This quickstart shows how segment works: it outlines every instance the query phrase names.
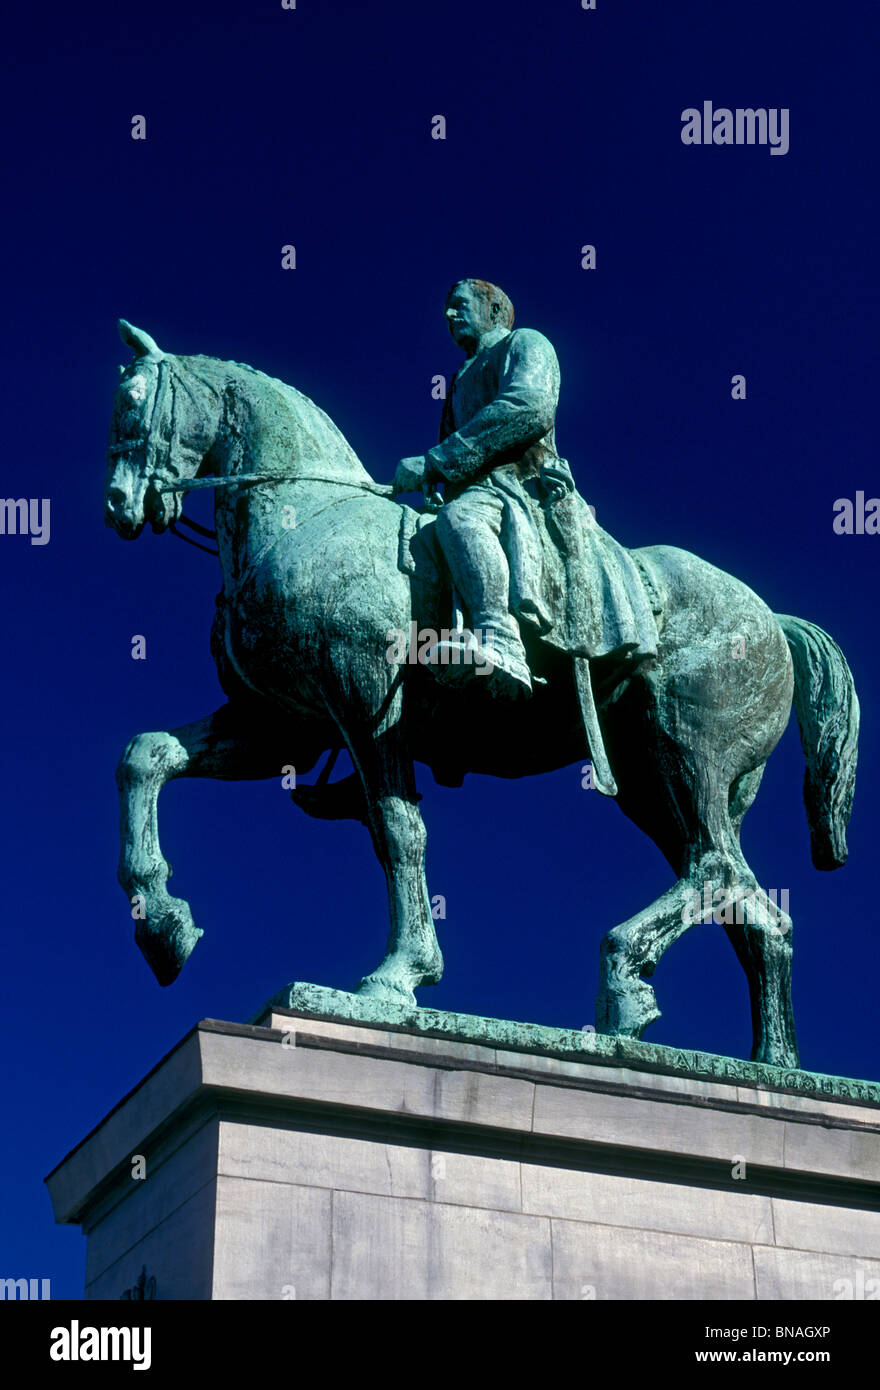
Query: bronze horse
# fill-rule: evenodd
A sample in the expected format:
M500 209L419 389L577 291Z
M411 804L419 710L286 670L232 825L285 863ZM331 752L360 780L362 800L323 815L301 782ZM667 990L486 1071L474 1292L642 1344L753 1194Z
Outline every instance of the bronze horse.
M420 665L389 660L389 633L449 627L450 596L426 520L373 482L336 426L314 403L291 387L239 363L163 353L150 336L121 320L120 332L135 354L116 390L105 491L105 520L125 539L178 526L184 493L199 485L215 487L216 534L223 584L210 640L226 703L211 715L173 731L138 734L119 763L122 847L118 879L135 907L137 941L161 985L173 982L200 936L187 903L166 893L169 870L158 843L157 797L172 778L273 779L290 763L303 774L344 744L356 770L351 778L329 784L326 766L315 785L291 793L304 811L327 818L356 817L366 824L387 880L391 927L385 956L358 984L359 993L414 1004L416 987L438 982L443 968L425 881L426 835L412 765L423 761L446 785L458 785L468 770L519 779L589 758L571 660L540 645L529 649L533 669L543 680L530 701L509 706L488 698L476 679L465 692L443 687ZM661 639L657 663L617 685L596 662L593 680L620 808L661 848L677 879L668 891L604 938L596 1022L598 1031L637 1038L660 1015L649 978L663 953L695 920L682 905L708 891L749 899L750 911L724 913L724 927L749 979L754 1060L791 1068L798 1062L791 998L791 920L761 890L740 848L740 825L759 788L765 763L787 726L793 697L807 766L804 790L815 867L828 870L844 864L857 756L858 704L847 662L829 635L807 621L774 615L746 585L684 550L655 545L633 552L659 599Z

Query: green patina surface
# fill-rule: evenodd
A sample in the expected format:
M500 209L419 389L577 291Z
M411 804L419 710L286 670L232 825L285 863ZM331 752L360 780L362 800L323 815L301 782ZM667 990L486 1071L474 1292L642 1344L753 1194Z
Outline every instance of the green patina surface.
M275 994L249 1022L258 1026L274 1010L284 1009L323 1019L370 1024L434 1037L442 1036L458 1042L533 1052L552 1058L618 1066L766 1088L880 1107L880 1083L784 1068L707 1053L596 1033L410 1006L304 982L294 982Z
M664 954L698 923L723 926L750 984L753 1068L707 1072L739 1080L801 1076L791 997L793 920L765 891L743 853L739 831L794 705L806 761L804 791L814 864L823 871L843 866L856 769L860 709L848 663L831 636L805 619L773 613L751 588L690 552L660 543L628 551L597 525L554 441L560 374L554 349L542 332L513 326L513 306L500 287L472 279L453 286L444 311L453 339L466 354L444 403L439 444L400 460L393 485L375 481L327 414L295 388L240 363L164 352L150 335L123 320L119 331L135 356L118 380L109 440L103 517L126 540L187 525L182 500L192 488L212 487L221 586L210 644L226 703L190 724L137 734L117 766L122 844L118 873L135 923L135 939L161 985L173 983L202 934L187 901L168 894L170 867L160 845L157 798L168 781L196 776L235 781L283 777L296 806L314 818L359 821L368 829L387 884L389 932L384 954L359 981L359 1013L344 995L344 1017L442 1026L446 1015L418 1007L416 991L439 982L444 968L426 876L426 836L415 767L424 764L442 786L459 787L469 772L511 780L577 766L659 847L673 878L661 895L606 931L601 945L595 1019L602 1038L481 1022L501 1045L560 1048L601 1059L663 1065L678 1054L640 1042L661 1013L651 980ZM551 818L522 871L553 875L556 856L572 849ZM500 970L527 969L498 927ZM406 488L425 488L433 500L420 512L394 499ZM333 783L330 771L344 746L357 770ZM844 951L838 962L838 989L854 968ZM478 629L483 662L465 660ZM301 782L327 756L314 784Z

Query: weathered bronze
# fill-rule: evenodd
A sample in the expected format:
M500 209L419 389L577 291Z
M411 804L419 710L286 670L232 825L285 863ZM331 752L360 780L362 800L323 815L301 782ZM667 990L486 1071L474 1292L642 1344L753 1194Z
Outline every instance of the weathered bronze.
M798 1062L790 992L792 920L760 888L740 848L739 829L795 702L807 767L804 789L815 865L824 870L844 864L856 766L858 704L847 662L829 635L803 619L775 616L747 586L686 551L660 545L627 552L597 526L554 447L553 348L531 330L470 332L498 298L460 289L447 302L471 365L486 373L482 389L452 392L440 447L400 466L393 488L447 486L441 513L405 506L371 478L331 420L297 390L242 364L164 353L147 334L122 321L120 332L135 354L116 388L105 493L105 520L125 539L179 527L186 491L214 486L217 543L223 580L212 632L212 650L227 703L193 725L135 736L119 764L122 844L119 879L134 908L137 941L161 985L174 981L201 934L185 901L170 896L158 834L157 798L163 784L176 777L271 778L291 764L302 775L329 756L315 784L290 793L310 816L363 820L387 877L391 927L385 957L357 986L360 998L412 1006L415 988L437 982L443 969L425 881L425 834L412 764L425 762L442 784L458 786L468 770L517 779L582 761L591 754L608 759L604 788L663 851L677 879L667 893L605 936L596 1022L600 1032L637 1039L659 1014L649 978L665 950L722 898L721 920L749 979L755 1061L792 1069ZM467 566L480 551L460 539L473 525L492 550L482 593ZM357 772L335 784L328 780L335 752L345 745ZM442 679L456 663L474 666L465 679Z

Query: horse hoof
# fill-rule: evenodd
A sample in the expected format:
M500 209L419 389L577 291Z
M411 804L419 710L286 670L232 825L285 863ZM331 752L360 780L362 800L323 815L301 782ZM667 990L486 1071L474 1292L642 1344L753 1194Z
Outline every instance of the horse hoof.
M785 1070L799 1070L800 1066L797 1046L767 1044L758 1049L752 1051L751 1060L757 1063Z
M601 991L597 1001L596 1016L598 1031L613 1036L640 1039L647 1028L661 1017L654 990L641 979L632 979L624 985L619 981Z
M166 987L175 981L203 933L202 929L195 927L188 904L184 900L170 899L162 914L151 914L136 923L135 940L160 985Z
M417 1007L417 1001L413 990L403 983L377 974L362 978L354 992L358 996L409 1007Z

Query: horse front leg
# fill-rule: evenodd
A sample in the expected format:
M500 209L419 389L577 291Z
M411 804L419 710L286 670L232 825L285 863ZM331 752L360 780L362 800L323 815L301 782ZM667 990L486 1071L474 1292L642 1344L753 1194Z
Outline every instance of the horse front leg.
M374 802L371 817L371 830L377 855L385 871L389 905L390 929L384 957L378 967L362 979L357 987L357 994L416 1004L415 988L439 982L442 975L443 961L432 918L425 877L426 832L423 820L416 804L396 794L380 794Z
M178 777L212 777L231 780L266 778L280 771L278 744L262 735L258 744L249 736L229 704L209 716L171 731L138 734L128 745L117 767L117 785L119 790L121 850L117 879L131 902L136 941L161 986L173 983L203 933L195 925L187 901L169 895L165 887L172 870L161 852L158 828L158 796L164 784Z
M368 736L360 748L354 739L348 744L364 789L368 824L376 854L385 874L388 896L390 927L385 954L378 967L359 982L356 991L359 995L416 1005L415 988L437 983L442 976L443 960L436 934L428 895L425 864L426 830L419 808L412 760L398 723L374 739Z

